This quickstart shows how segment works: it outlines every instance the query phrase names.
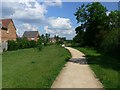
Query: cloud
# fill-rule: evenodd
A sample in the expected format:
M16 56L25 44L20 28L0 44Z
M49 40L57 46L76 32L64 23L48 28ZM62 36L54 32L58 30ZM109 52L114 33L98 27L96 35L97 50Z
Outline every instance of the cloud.
M51 28L58 29L67 29L72 28L72 24L71 26L72 22L71 24L70 19L66 18L58 17L57 18L53 17L51 18L50 19L49 17L48 22Z
M65 18L57 17L59 18L51 17L53 18L49 18L48 23L48 25L44 27L44 29L46 32L47 33L51 34L51 36L58 35L62 37L66 37L70 39L74 37L72 36L75 36L75 32L73 26L72 28L72 24L69 18Z
M11 18L15 21L15 25L17 29L17 34L20 36L22 36L24 31L32 31L30 30L34 31L39 30L40 26L44 27L45 32L50 33L52 35L67 36L65 37L71 38L75 35L74 28L73 29L72 24L69 18L57 17L46 17L47 12L49 7L54 7L63 5L62 4L62 0L45 0L42 2L41 2L38 0L16 0L18 1L14 0L4 0L2 3L2 18ZM22 23L24 24L21 24Z
M47 10L45 6L39 3L35 0L21 0L17 2L9 2L10 1L12 0L9 0L8 2L2 2L2 8L3 18L5 16L6 18L6 16L11 18L18 19L23 19L21 20L26 19L41 19L45 17L45 13L47 13ZM13 0L11 1L15 1Z
M18 36L22 36L25 30L26 31L39 31L40 34L39 27L31 25L27 23L24 23L15 27L17 27L17 32Z
M44 0L44 4L47 6L61 6L62 4L62 0Z

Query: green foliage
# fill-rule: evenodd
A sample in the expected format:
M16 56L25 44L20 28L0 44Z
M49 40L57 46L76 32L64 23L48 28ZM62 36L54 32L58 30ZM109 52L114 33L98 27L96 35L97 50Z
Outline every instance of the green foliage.
M84 40L84 44L88 45L89 46L97 46L98 48L100 41L99 43L99 38L100 38L102 37L97 37L101 29L102 30L106 30L106 28L108 25L107 21L106 23L107 18L106 11L107 11L105 7L101 4L98 2L93 2L95 3L84 5L84 4L80 7L78 8L76 13L74 14L76 17L78 23L82 22L80 23L82 23L80 27L79 25L80 29L75 33L77 34L75 39L79 40L80 38ZM81 30L84 31L85 31L84 37L83 38L83 33L82 35Z
M80 26L75 29L75 30L77 34L73 39L73 42L78 43L80 43L78 44L82 46L84 43L84 38L83 40L84 36L84 32L85 33L83 29L82 30L82 26Z
M18 45L18 49L21 49L30 48L30 42L25 38L17 38L17 41L16 41Z
M116 50L117 51L119 43L118 40L118 30L116 29L111 31L106 35L106 36L103 41L101 46L103 50L103 51L108 52L112 52Z
M12 40L10 41L8 41L8 49L9 51L16 50L18 49L18 45L16 41Z
M8 41L8 51L16 50L21 49L29 48L33 48L37 47L38 42L37 44L37 42L32 40L30 41L29 41L25 38L17 38L17 40L15 41L12 40Z
M30 48L33 48L37 46L37 42L33 40L32 40L30 41L29 42Z
M45 46L49 44L50 34L45 33L47 34L44 35L43 33L40 38L41 38L41 40L44 45Z
M77 8L77 10L74 15L76 16L77 23L81 23L81 25L75 29L76 33L76 35L73 40L75 42L80 44L78 45L86 46L95 47L95 48L104 50L106 52L113 51L111 50L116 50L116 48L120 50L119 47L120 49L120 37L119 33L120 27L120 11L114 10L116 11L111 11L109 15L106 14L107 10L106 7L104 7L101 3L97 2L93 2L93 3L85 5L84 3L81 7Z
M41 51L43 46L42 39L40 37L37 42L37 48L40 52Z

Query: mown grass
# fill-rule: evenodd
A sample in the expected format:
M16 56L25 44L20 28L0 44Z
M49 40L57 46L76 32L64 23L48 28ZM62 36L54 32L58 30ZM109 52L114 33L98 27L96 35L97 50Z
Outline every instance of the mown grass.
M2 84L3 88L50 88L57 75L58 75L60 71L66 62L65 60L69 58L67 57L70 57L70 53L65 49L60 46L56 45L52 45L50 46L46 46L43 50L39 52L35 49L31 48L32 49L26 49L14 51L7 52L3 53L3 59L2 63L3 67L2 66L3 70Z
M119 82L120 84L119 79L119 70L118 66L119 64L119 60L116 58L111 57L110 55L105 55L107 54L100 53L96 50L89 48L76 47L76 49L77 49L81 51L86 55L88 63L96 75L100 80L105 88L107 89L114 88L118 88L119 86Z

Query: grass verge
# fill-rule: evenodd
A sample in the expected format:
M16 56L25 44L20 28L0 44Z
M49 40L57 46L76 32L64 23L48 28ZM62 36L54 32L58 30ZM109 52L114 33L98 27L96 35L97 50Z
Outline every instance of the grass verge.
M70 57L70 53L65 49L60 46L56 45L52 45L50 46L46 46L43 50L39 52L35 49L31 48L32 49L26 49L14 51L7 52L3 53L3 59L2 63L3 67L2 66L3 71L3 75L2 80L3 88L50 88L57 75L58 75L60 71L66 62L65 59L69 59L67 58Z
M77 49L84 53L85 53L85 54L87 58L88 63L96 75L100 80L105 88L108 89L112 88L116 88L118 87L120 82L119 81L119 67L118 69L119 60L116 58L114 58L109 55L107 55L100 53L96 50L90 48L74 47Z

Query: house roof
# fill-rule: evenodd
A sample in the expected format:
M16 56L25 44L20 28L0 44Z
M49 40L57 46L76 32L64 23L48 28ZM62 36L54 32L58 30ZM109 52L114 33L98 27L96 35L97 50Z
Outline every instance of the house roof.
M39 35L39 32L37 31L25 31L23 35L23 37L32 38L37 37L35 36Z
M0 19L0 22L2 22L2 27L7 29L7 28L9 24L12 20L13 19Z

